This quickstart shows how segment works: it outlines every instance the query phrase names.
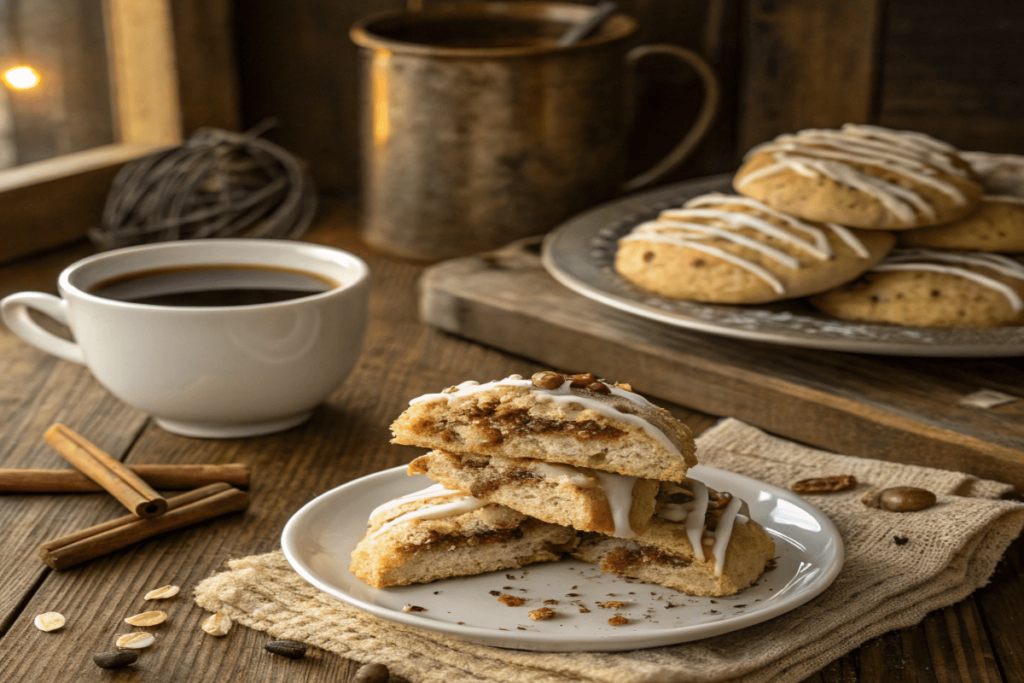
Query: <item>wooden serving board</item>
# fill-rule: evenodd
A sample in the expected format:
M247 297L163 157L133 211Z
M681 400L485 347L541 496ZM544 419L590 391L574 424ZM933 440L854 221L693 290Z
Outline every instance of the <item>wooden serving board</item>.
M540 262L539 245L519 243L498 251L440 263L426 270L420 282L420 316L426 323L462 337L539 361L561 371L584 372L631 384L640 392L718 416L732 416L776 434L839 453L969 472L981 477L1007 481L1024 491L1024 359L925 359L861 355L778 346L690 332L604 306L566 289L545 272ZM965 396L987 389L1023 398L989 409L960 405Z

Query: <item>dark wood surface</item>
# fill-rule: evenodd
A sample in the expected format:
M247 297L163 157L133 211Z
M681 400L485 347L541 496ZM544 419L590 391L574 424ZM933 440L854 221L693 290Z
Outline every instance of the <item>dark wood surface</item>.
M367 259L373 272L370 325L363 355L354 372L304 426L276 435L240 440L198 440L170 435L102 390L85 369L43 354L0 327L0 467L59 468L63 461L44 444L42 434L54 421L65 423L126 463L248 463L253 469L251 492L253 503L248 511L170 534L64 572L51 572L35 557L39 543L122 514L118 503L106 494L0 495L3 563L0 567L0 681L351 681L358 666L327 652L314 652L304 661L289 661L263 652L268 635L236 626L226 638L214 638L199 630L205 614L190 601L196 583L222 567L225 560L276 549L284 523L299 507L324 491L357 477L409 461L417 452L412 448L390 445L388 425L411 397L470 378L488 379L543 369L540 364L437 331L417 321L416 284L423 267L383 258L365 250L351 229L351 213L344 210L329 213L311 239L348 249ZM887 681L1024 681L1024 646L1021 635L1024 610L1024 542L1012 546L991 584L964 602L929 615L920 626L876 638L807 679L816 683ZM153 630L157 639L134 667L118 672L101 671L91 662L92 653L111 650L116 635L133 631L121 619L144 610L143 593L168 583L182 586L182 595L159 606L170 614L167 623ZM80 246L0 268L0 296L26 289L53 291L58 270L90 251ZM46 611L59 611L68 618L64 630L45 634L32 626L33 616ZM715 418L678 406L666 406L697 431L708 428ZM568 360L563 371L587 371Z

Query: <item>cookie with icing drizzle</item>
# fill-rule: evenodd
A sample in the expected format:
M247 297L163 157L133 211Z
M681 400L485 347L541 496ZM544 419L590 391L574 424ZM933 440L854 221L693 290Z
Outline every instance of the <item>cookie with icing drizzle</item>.
M805 219L875 230L901 230L950 222L970 214L980 201L982 190L970 167L952 146L921 133L894 130L868 125L846 124L841 130L811 129L780 136L749 151L734 179L734 187L738 192L761 201L779 210Z
M977 211L962 219L946 224L905 231L898 233L899 245L903 247L918 247L938 249L963 250L1005 253L1024 253L1024 198L1010 195L984 195Z
M657 220L643 223L620 240L615 263L617 272L642 289L667 297L713 303L757 304L805 296L827 290L859 276L880 260L892 247L896 239L888 232L853 230L834 223L817 223L795 218L750 197L714 193L693 198L680 208L663 211Z
M412 400L408 408L392 423L393 442L466 455L482 455L523 458L582 467L644 479L679 481L685 478L687 469L697 463L691 431L670 414L631 390L586 375L579 382L571 377L557 383L547 383L538 376L558 373L538 373L536 382L516 375L483 384L469 381L435 394L428 394Z
M832 316L846 320L928 327L989 327L1024 324L1024 263L1012 257L991 253L930 250L926 249L902 249L894 251L861 279L811 298L811 304Z

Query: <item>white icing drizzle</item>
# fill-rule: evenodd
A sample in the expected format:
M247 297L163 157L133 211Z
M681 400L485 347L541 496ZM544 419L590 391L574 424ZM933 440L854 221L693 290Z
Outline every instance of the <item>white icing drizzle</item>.
M642 241L665 243L700 251L729 262L751 273L769 285L779 295L785 294L785 287L775 275L758 264L714 246L700 243L703 240L716 237L756 251L770 260L790 269L801 269L800 262L792 256L769 245L736 232L745 228L777 239L801 250L818 260L834 259L834 252L824 230L775 210L751 198L712 193L689 200L682 209L663 210L658 220L640 224L619 242ZM826 227L863 259L869 258L870 254L861 241L847 228L833 223L824 223ZM806 239L764 219L741 211L693 208L729 204L745 206L777 219L812 239ZM700 223L685 219L709 220L713 223Z
M730 540L734 523L742 503L738 497L733 496L725 508L715 530L715 540L712 552L715 558L715 570L714 574L716 578L721 577L724 569L726 554Z
M481 500L461 492L448 490L441 487L441 492L433 491L429 493L435 486L402 498L397 499L377 509L386 509L407 503L413 500L442 496L462 496L456 500L449 502L438 502L426 505L415 510L403 514L384 524L370 536L371 540L387 530L399 524L404 524L417 519L439 519L468 513L491 504L487 501Z
M576 468L568 465L549 463L537 460L534 464L534 469L542 474L547 478L554 479L565 479L570 483L578 487L588 489L597 487L597 483L593 477L587 475Z
M935 176L938 172L961 177L968 177L966 170L957 167L947 155L956 150L948 145L923 134L847 123L841 130L810 129L782 136L752 149L747 156L756 153L771 153L774 163L747 175L738 182L737 187L741 188L753 181L788 170L810 177L823 176L872 196L901 221L912 222L916 219L915 212L932 221L936 216L934 207L915 191L860 171L850 164L880 168L945 194L957 205L966 205L967 199L958 186Z
M646 420L636 415L621 412L600 400L576 395L570 391L570 382L566 381L557 389L545 389L534 385L531 380L514 375L508 378L481 384L471 380L458 385L454 392L428 394L412 399L410 405L428 402L457 400L473 394L489 390L499 386L508 386L526 388L536 395L538 401L550 401L565 408L573 403L582 406L586 410L593 410L612 420L617 420L642 429L646 435L654 440L671 453L682 458L680 450L664 432ZM607 384L612 395L621 397L642 406L654 408L653 404L634 392L627 391Z
M406 503L432 497L444 497L456 495L467 495L461 492L447 489L441 484L434 484L428 488L405 495L387 502L374 509L370 514L371 519L379 513L392 508L400 506Z
M644 240L653 236L661 236L672 237L682 243L692 240L700 240L716 237L741 245L759 252L771 260L775 261L788 268L795 269L801 268L797 259L784 252L749 237L720 228L705 224L672 220L660 220L641 224L633 229L626 240Z
M1024 204L1024 197L1020 197L1011 195L983 195L982 200L986 202L1003 203Z
M896 250L873 268L872 272L913 271L926 271L947 274L971 280L1001 293L1005 296L1014 312L1024 311L1024 301L1013 288L1000 281L968 269L940 264L945 263L962 264L985 268L1011 278L1024 281L1024 264L1003 255L977 252L969 253L923 249Z
M694 500L687 504L690 508L689 513L686 518L685 523L687 536L691 544L696 560L703 562L705 558L702 543L702 538L705 527L705 520L709 499L707 487L700 481L693 479L689 479L693 486Z
M615 527L613 536L621 538L635 538L636 534L631 526L629 518L633 502L632 493L637 477L610 473L595 470L594 473L599 479L610 507Z

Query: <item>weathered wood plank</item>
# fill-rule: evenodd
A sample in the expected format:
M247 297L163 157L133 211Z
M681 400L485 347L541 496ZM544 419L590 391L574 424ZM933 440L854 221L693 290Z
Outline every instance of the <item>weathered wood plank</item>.
M888 0L885 11L884 62L881 75L879 122L883 125L924 131L964 148L1024 154L1024 93L1018 85L1024 81L1024 62L1020 58L1020 46L1024 38L1024 5L1016 3L933 2L929 0Z
M977 604L977 598L973 597L927 616L923 625L934 673L938 683L958 681L985 683L993 683L1004 680L998 669L990 640L986 633Z
M553 281L530 252L518 249L448 262L429 268L422 283L421 316L430 323L455 334L557 366L580 365L609 378L627 377L640 391L711 414L737 417L778 434L842 453L971 472L1024 487L1024 401L986 410L960 406L961 397L984 387L1018 395L1024 383L1024 362L1017 359L993 361L949 360L911 360L805 350L734 340L689 332L614 310L572 292Z
M739 147L741 151L780 134L810 127L834 128L848 121L867 122L871 116L877 66L876 46L880 23L880 0L858 0L839 3L824 3L813 0L750 0L747 6L744 42L744 81L739 114Z

